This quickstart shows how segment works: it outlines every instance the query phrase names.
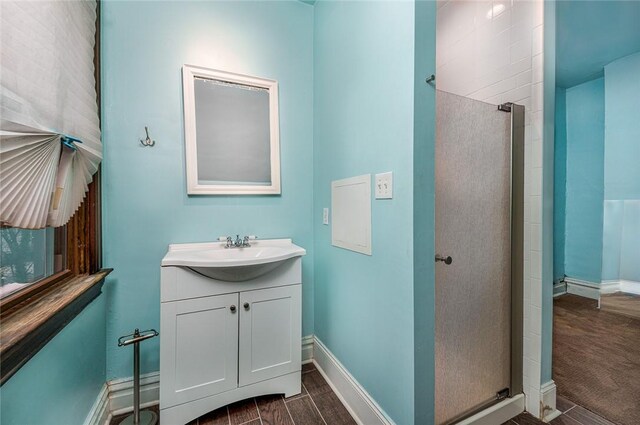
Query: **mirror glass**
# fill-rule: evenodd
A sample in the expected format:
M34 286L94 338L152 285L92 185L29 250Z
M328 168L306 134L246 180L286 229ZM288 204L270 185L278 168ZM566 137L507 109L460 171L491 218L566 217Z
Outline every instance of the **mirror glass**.
M269 80L195 67L185 66L183 72L185 91L185 136L187 155L187 185L189 194L280 194L279 173L279 156L277 96L277 82Z

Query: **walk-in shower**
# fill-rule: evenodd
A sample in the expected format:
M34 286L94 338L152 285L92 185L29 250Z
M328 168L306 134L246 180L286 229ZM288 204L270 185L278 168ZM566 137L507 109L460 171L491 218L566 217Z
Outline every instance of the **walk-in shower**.
M509 103L497 106L442 91L436 91L436 139L435 172L436 190L435 213L436 233L435 244L436 254L436 421L437 425L454 423L508 397L522 393L523 247L524 173L524 107Z

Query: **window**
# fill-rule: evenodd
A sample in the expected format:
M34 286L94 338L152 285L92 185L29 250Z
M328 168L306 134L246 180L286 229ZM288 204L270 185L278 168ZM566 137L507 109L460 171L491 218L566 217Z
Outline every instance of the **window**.
M17 154L34 160L40 158L33 143L40 143L51 165L57 165L57 170L50 167L30 169L17 160L10 168L4 160L0 175L0 191L5 202L0 203L0 360L0 386L9 379L99 294L105 278L112 269L101 269L100 194L100 163L102 152L100 139L99 6L92 0L80 2L0 2L3 24L0 28L0 45L2 126L0 136L3 147L0 155L15 159ZM52 28L66 28L56 33L60 37L48 37ZM14 174L27 172L29 179L16 179ZM72 91L75 101L68 101ZM92 174L93 182L85 186ZM52 207L38 208L44 203ZM86 42L95 36L95 43Z
M24 289L31 284L60 272L66 268L66 240L66 227L33 230L5 227L0 229L0 298Z

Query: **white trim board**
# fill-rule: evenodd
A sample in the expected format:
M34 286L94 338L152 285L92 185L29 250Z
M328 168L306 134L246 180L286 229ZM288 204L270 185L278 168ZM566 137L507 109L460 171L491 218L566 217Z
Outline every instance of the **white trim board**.
M556 283L554 283L553 290L553 298L563 295L567 293L567 286L566 282L563 280Z
M311 363L313 359L313 353L314 339L313 335L307 335L302 338L302 353L301 360L303 364Z
M360 425L393 425L394 423L377 403L329 350L317 337L314 337L314 363L319 371L355 420Z
M599 283L591 282L585 280L575 279L567 276L564 280L567 285L567 294L577 295L581 297L590 298L594 300L600 300L600 294L610 293L611 289L612 285L608 284L604 286Z
M109 419L108 398L109 394L108 389L108 385L105 383L102 387L94 404L88 414L84 422L84 425L100 425L107 424Z
M607 285L608 290L615 289L611 292L607 292L605 293L620 292L627 293L631 294L640 295L640 282L636 281L624 280L606 280L602 281L602 285Z
M540 390L540 398L541 402L540 409L540 416L544 422L549 422L562 414L556 407L556 386L555 381L551 380L544 384L543 384Z
M128 413L133 411L133 377L129 377L110 381L108 383L110 417ZM140 380L140 403L142 409L159 403L159 372L154 372L141 375Z
M597 283L566 277L564 280L567 286L567 293L598 300L600 299L600 295L606 294L610 294L618 292L622 292L640 295L640 282L621 280L608 280Z

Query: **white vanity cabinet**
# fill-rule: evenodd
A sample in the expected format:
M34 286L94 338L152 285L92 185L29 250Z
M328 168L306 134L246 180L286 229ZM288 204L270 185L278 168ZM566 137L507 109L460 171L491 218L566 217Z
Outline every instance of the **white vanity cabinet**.
M301 285L292 285L244 292L240 292L239 343L238 383L241 387L300 370L301 360Z
M237 387L238 365L238 322L237 313L230 312L230 307L238 304L238 294L234 293L165 303L161 308L161 329L163 338L161 342L161 382L163 407L177 405L208 396L231 390ZM162 373L170 369L174 373Z
M217 280L199 273L187 266L163 265L161 269L160 389L160 407L161 423L184 424L210 411L238 400L265 394L282 393L288 396L300 393L301 387L301 256L296 256L282 261L263 275L244 281L232 282Z

